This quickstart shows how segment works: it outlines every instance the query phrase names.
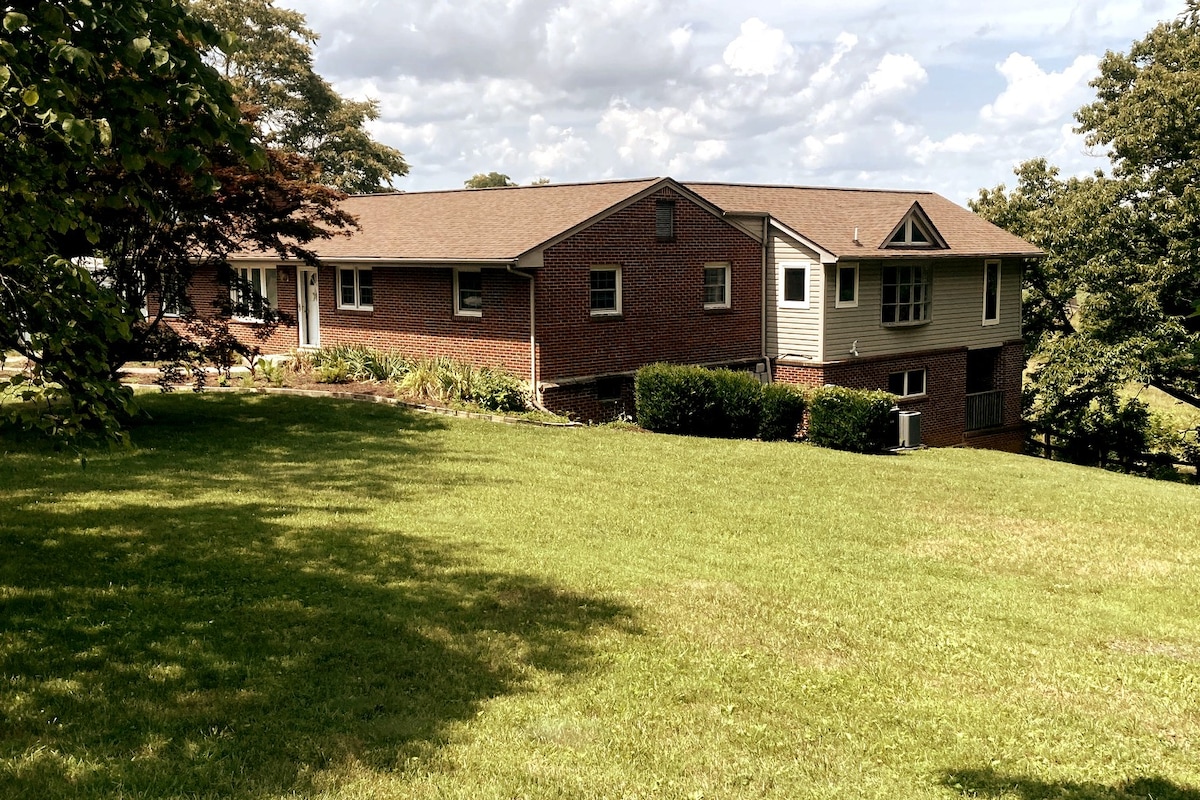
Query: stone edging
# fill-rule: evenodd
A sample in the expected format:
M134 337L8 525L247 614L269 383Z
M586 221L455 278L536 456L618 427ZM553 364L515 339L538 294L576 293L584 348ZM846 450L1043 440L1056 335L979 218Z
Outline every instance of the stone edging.
M556 428L583 427L582 423L576 422L561 423L532 420L482 412L474 412L409 402L397 398L367 393L343 392L325 390L264 387L206 387L201 388L201 392L257 394L274 394L290 396L340 399L399 406L425 413L489 421L495 423ZM133 389L155 390L161 392L161 387L155 384L126 383ZM176 391L195 391L190 387Z

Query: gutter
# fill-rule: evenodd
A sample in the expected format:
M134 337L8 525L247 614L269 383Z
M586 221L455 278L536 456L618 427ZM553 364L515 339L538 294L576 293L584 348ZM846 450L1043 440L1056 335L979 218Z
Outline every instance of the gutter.
M513 275L528 279L529 283L529 304L530 368L530 383L533 396L533 405L540 410L547 411L542 404L542 392L538 381L537 364L536 315L536 280L533 274L515 269L511 263L506 265L507 272Z
M763 238L761 250L761 280L760 284L761 304L761 329L760 333L761 349L761 355L765 367L768 383L774 383L771 363L767 349L768 321L767 323L768 305L767 283L768 277L768 248L770 224L771 218L764 214L763 221Z

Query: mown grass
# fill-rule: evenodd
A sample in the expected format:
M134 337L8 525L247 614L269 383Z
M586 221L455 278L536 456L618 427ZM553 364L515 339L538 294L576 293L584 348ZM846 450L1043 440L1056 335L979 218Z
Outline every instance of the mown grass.
M0 453L0 797L465 798L1143 798L1200 800L1200 492L1196 489L1004 454L944 450L885 457L854 456L802 446L641 435L608 429L533 429L419 415L393 408L283 396L145 397L152 420L133 431L133 449L92 455L85 466L5 431Z

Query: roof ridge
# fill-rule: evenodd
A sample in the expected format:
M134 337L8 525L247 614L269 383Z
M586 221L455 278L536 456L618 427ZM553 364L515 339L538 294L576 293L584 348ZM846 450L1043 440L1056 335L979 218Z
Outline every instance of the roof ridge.
M649 183L664 180L662 176L652 177L575 182L569 183L551 183L531 185L522 185L470 188L470 187L413 191L400 190L389 192L365 193L348 195L348 198L385 197L404 195L418 195L451 194L524 189L547 189L569 187L604 186L623 184Z
M686 187L695 186L715 186L735 188L797 190L824 191L855 193L910 194L934 196L938 193L928 190L906 189L888 189L853 187L816 186L808 185L776 184L742 183L715 181L682 181L681 185Z

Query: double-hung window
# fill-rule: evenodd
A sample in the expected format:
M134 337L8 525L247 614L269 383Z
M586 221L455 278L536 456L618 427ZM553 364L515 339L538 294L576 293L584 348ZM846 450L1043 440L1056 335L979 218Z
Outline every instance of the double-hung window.
M925 324L930 320L931 300L931 269L930 265L912 264L906 264L895 266L884 266L882 270L882 293L881 324L899 326Z
M454 280L455 314L461 316L481 316L483 305L482 282L482 273L478 270L471 270L455 269L454 274Z
M166 317L182 317L194 310L187 292L186 284L182 282L164 282L160 294L162 315ZM235 299L231 294L231 300Z
M233 318L246 321L260 321L264 319L266 309L278 309L278 291L277 272L274 267L238 267L234 269L235 279L230 288Z
M338 268L338 309L368 311L373 310L373 277L371 268Z
M703 275L704 309L721 309L730 307L730 267L728 263L709 263L704 266Z
M915 369L890 374L888 389L890 393L899 397L908 397L926 394L926 371L922 369Z
M621 282L621 271L619 266L597 266L590 269L590 311L593 316L619 315L622 309Z
M1001 262L997 260L985 261L984 268L983 301L983 313L982 324L986 326L998 324L1000 315L999 300L1001 273Z

